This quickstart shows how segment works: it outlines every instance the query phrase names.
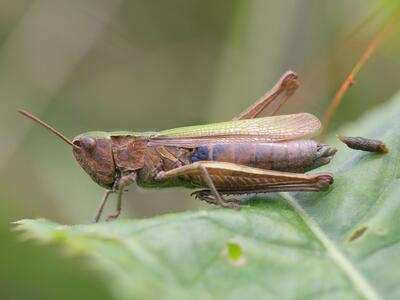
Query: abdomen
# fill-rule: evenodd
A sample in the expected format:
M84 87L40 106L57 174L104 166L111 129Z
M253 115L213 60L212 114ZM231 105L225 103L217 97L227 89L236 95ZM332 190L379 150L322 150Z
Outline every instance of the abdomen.
M336 151L335 149L325 144L320 144L312 140L298 140L279 143L262 143L240 144L215 144L199 147L195 149L191 158L191 162L202 161L206 160L236 163L247 166L265 169L292 172L304 172L318 167L325 164L329 163Z

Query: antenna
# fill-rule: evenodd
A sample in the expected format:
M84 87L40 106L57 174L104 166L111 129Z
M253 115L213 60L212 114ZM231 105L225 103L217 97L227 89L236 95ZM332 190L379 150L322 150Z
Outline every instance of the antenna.
M30 119L44 127L60 138L65 142L75 148L79 148L78 146L73 144L69 139L59 132L35 116L31 114L30 113L20 109L16 110L22 115Z

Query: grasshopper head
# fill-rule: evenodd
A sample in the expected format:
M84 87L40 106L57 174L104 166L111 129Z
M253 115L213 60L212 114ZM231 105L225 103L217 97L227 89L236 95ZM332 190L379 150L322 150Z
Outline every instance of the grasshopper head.
M112 152L112 142L110 138L105 136L99 136L88 134L90 135L83 134L74 138L72 142L74 146L73 149L73 154L78 162L85 171L94 181L103 187L108 188L112 188L115 178L116 169Z

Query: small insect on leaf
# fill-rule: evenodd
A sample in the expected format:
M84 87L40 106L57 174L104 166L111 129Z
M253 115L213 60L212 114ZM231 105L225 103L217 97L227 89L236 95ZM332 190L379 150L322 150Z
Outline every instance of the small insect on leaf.
M349 137L337 135L337 138L344 143L350 148L358 150L366 151L371 152L386 153L390 150L388 148L382 141L364 138L362 137Z

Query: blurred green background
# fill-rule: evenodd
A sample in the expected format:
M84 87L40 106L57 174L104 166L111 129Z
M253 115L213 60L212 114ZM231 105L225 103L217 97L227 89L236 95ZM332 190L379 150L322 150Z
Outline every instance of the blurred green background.
M110 299L110 295L99 276L80 259L61 259L54 249L19 240L10 223L18 219L42 217L66 224L86 223L91 221L103 192L81 169L75 161L69 147L37 125L17 115L16 108L23 108L37 115L70 138L90 130L156 130L181 126L228 120L252 103L275 83L285 70L292 69L299 74L302 86L281 113L308 111L321 117L335 92L375 34L396 8L397 1L360 0L348 1L287 0L283 1L193 0L148 1L108 0L57 0L19 1L1 0L0 5L0 169L0 299ZM342 124L356 119L366 110L385 101L399 88L400 48L400 35L397 30L380 47L359 75L355 85L347 94L332 123L332 131ZM157 191L143 191L133 186L125 196L123 218L146 217L173 211L187 210L205 206L190 198L188 191L177 189ZM115 203L110 200L106 213L114 210Z

